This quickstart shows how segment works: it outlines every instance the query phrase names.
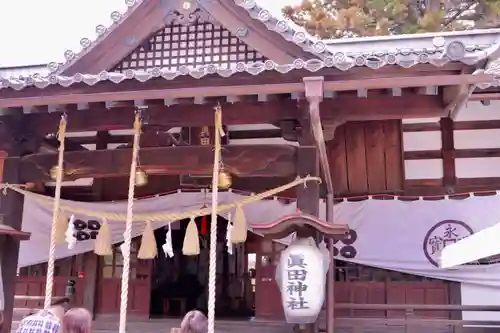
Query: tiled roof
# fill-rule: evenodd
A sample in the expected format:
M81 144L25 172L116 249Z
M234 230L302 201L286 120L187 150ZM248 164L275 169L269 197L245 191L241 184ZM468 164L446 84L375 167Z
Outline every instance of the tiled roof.
M261 22L271 31L278 33L285 39L296 44L311 54L315 57L339 59L343 57L356 58L360 56L366 57L371 55L375 57L388 56L392 53L396 55L408 55L410 64L412 57L417 56L427 57L429 55L443 53L443 48L450 48L446 53L451 54L456 58L463 56L463 62L467 63L467 56L476 51L485 49L499 42L500 29L431 34L409 35L333 40L318 40L299 27L285 19L276 17L268 10L258 5L255 0L231 0L237 5L245 9L251 17ZM77 51L67 50L64 54L66 61L63 65L53 61L48 65L50 73L61 73L83 55L89 52L97 44L106 38L109 33L123 22L145 0L125 0L128 9L123 13L115 11L110 14L113 24L108 27L99 24L95 29L98 37L94 40L85 37L80 40L81 50ZM476 57L475 53L472 57Z
M61 64L57 62L50 62L47 67L50 73L60 73L70 66L78 59L85 54L91 51L93 47L102 41L118 26L127 19L127 17L145 0L125 0L125 4L127 5L127 10L122 13L118 11L114 11L110 13L110 17L113 23L108 27L102 24L96 25L95 30L97 37L94 41L86 37L81 38L80 41L81 50L77 52L70 50L66 50L64 53L65 62ZM158 1L161 3L161 0Z
M447 33L362 38L347 40L316 40L306 32L285 20L276 18L267 10L257 5L256 0L232 0L237 5L247 10L250 16L260 21L270 30L278 33L284 38L300 46L305 50L322 59L297 60L291 64L280 65L272 61L261 62L252 64L238 63L228 68L209 65L198 68L181 67L177 70L170 70L159 68L152 68L147 71L138 71L128 70L123 73L105 72L95 75L80 73L70 77L56 75L72 64L80 57L91 50L96 44L105 39L107 35L127 18L144 0L126 0L128 10L122 14L116 11L110 14L114 23L109 27L100 24L95 28L98 36L95 41L85 38L81 39L81 52L65 51L66 64L50 63L47 70L57 74L47 75L43 73L25 78L10 78L0 72L0 89L9 87L19 90L29 86L44 87L55 84L66 86L82 82L89 85L108 80L116 83L129 79L143 81L158 77L170 80L187 75L197 78L217 74L224 77L228 77L236 73L246 72L253 75L266 71L274 70L284 73L297 69L304 69L314 72L323 67L334 67L345 72L353 67L368 67L374 69L389 65L394 65L407 68L420 64L430 64L439 67L453 61L471 65L477 64L483 60L491 60L486 71L494 75L500 74L500 64L496 64L500 46L500 30L483 30Z
M33 85L38 88L44 88L50 85L59 85L67 87L77 83L83 83L91 86L104 81L110 81L114 83L119 83L125 80L136 80L142 82L155 78L162 78L166 80L172 80L180 76L190 76L197 79L210 75L218 75L224 77L229 77L238 73L247 73L255 76L266 71L276 71L282 73L287 73L295 70L302 69L314 73L323 68L336 68L345 72L353 67L368 67L372 69L377 69L388 65L392 65L409 68L419 64L431 64L439 68L452 61L459 61L470 65L486 59L498 49L497 45L487 48L466 50L460 42L451 41L448 46L439 51L429 53L423 52L419 53L391 52L379 55L360 55L352 57L347 54L338 55L334 57L329 57L323 60L317 59L304 60L298 59L291 64L281 65L269 60L252 64L238 63L229 68L225 68L212 65L204 66L197 68L181 67L177 70L172 70L156 68L146 71L127 70L123 73L104 71L95 75L79 73L70 77L51 74L47 76L36 75L25 78L0 79L0 89L10 88L20 90ZM483 84L491 84L489 81Z

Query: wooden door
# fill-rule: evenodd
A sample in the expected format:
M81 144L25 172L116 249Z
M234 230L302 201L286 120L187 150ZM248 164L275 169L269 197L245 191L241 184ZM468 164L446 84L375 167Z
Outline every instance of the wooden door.
M356 281L352 282L344 281L336 281L334 287L335 291L334 296L336 303L365 304L386 304L386 290L384 282L370 282ZM350 309L336 309L334 313L336 317L358 317L383 318L386 314L386 310L372 310Z
M284 320L284 314L281 301L281 294L275 281L276 265L278 263L280 254L282 249L281 244L269 241L262 241L257 253L256 272L255 307L255 314L259 319Z
M96 312L100 314L112 314L119 313L121 300L121 281L123 269L123 259L118 244L113 249L113 254L110 256L101 257L100 266L100 275L98 289ZM139 241L134 241L131 250L130 275L128 297L128 313L141 316L148 316L149 314L151 285L150 284L152 260L140 260L136 257L139 246Z

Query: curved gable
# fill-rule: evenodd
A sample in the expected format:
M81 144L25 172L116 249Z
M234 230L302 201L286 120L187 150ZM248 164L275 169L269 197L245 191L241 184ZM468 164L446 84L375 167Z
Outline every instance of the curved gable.
M52 63L49 66L50 71L56 74L73 75L77 73L98 73L104 70L109 70L119 64L119 62L142 46L145 41L150 41L156 32L172 22L172 16L185 17L183 25L190 26L190 17L197 16L196 12L200 10L209 15L215 23L230 33L231 37L239 38L238 46L244 43L248 49L258 52L264 58L269 59L281 64L291 63L297 58L313 58L317 57L297 45L285 40L280 34L269 31L261 20L255 20L232 0L199 1L193 0L126 0L129 9L123 14L114 11L111 15L114 24L109 28L99 25L96 29L99 37L93 42L87 38L81 38L82 50L77 53L69 50L65 52L66 63L62 64Z
M171 20L133 51L114 67L113 71L123 72L127 70L146 70L152 68L159 68L171 70L178 70L181 66L196 67L214 65L222 68L234 66L239 62L248 63L263 62L268 59L225 28L206 12L199 11L188 18L187 25L184 18L178 14L173 14Z

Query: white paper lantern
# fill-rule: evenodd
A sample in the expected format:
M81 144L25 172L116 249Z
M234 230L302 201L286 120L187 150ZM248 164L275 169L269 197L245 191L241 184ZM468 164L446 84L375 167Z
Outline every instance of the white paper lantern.
M276 280L281 291L282 303L287 323L302 324L311 323L315 322L320 312L324 302L325 293L326 273L330 259L319 249L312 238L295 239L281 254L280 261L277 268Z

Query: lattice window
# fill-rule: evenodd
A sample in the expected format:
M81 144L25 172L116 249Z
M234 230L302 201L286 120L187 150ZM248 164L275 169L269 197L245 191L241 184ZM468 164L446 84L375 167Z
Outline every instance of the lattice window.
M252 49L242 41L220 25L210 22L199 21L191 25L169 24L155 34L148 42L135 50L120 63L114 70L122 72L128 69L139 70L144 70L156 67L174 70L184 65L192 68L212 64L224 67L229 67L239 62L250 63L267 60L260 53Z

